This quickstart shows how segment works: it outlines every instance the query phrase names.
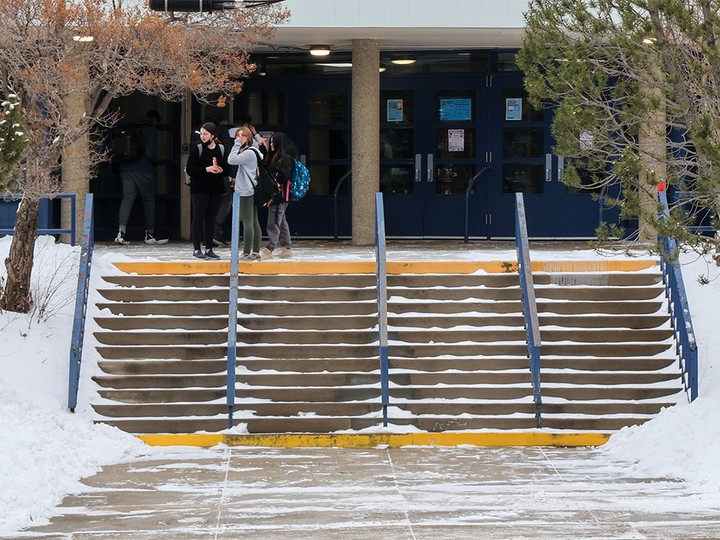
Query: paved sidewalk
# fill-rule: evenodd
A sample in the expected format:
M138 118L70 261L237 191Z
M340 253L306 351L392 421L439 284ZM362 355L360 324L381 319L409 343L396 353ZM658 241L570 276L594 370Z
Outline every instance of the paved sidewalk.
M578 539L582 538L663 539L720 539L720 493L703 493L682 482L669 479L637 477L628 464L610 462L598 450L531 447L490 448L465 446L356 449L320 448L258 448L236 447L152 449L148 456L126 464L112 466L84 482L87 487L82 493L66 497L51 523L12 537L77 540L98 539L250 539L259 540L288 539L386 539Z

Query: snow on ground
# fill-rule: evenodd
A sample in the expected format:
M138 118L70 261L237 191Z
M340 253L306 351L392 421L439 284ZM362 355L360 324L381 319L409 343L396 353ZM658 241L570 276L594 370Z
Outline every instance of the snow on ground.
M0 493L0 534L8 534L46 519L65 494L81 488L80 479L100 470L103 466L153 451L135 438L112 427L92 424L87 396L96 388L90 379L94 370L88 366L83 369L77 413L67 411L68 363L80 248L55 243L51 237L40 237L37 243L32 289L39 308L29 315L0 313L3 346L0 350ZM700 398L691 404L684 404L665 410L656 418L642 426L620 430L597 454L598 458L621 459L632 462L639 473L681 478L710 490L720 490L720 424L716 417L720 402L720 363L716 358L720 350L720 337L715 319L720 292L718 269L697 256L685 255L683 259L685 281L700 351ZM451 245L442 251L423 252L409 244L388 247L388 260L416 260L431 256L435 260L515 260L514 251L506 247L489 249L487 244ZM133 246L129 247L98 246L93 259L92 281L98 284L101 274L118 273L111 263L120 260L165 260L189 257L190 248ZM372 260L375 250L348 246L309 244L294 250L298 260ZM579 260L597 258L597 252L582 249L570 251L561 244L530 251L534 260ZM11 238L0 238L0 261L7 257ZM701 287L698 275L708 275L712 282ZM85 350L86 363L92 365L93 351ZM89 307L87 334L94 330ZM4 280L5 266L0 269L0 279Z

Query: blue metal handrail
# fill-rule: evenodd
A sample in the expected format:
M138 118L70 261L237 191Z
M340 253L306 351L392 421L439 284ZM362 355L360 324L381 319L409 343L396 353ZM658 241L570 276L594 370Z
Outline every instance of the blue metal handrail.
M383 427L387 427L388 422L387 413L389 402L389 364L387 318L387 285L385 228L383 194L379 191L376 195L376 216L375 225L376 247L376 267L378 311L379 345L381 380L381 397L383 416Z
M338 212L338 206L337 199L339 191L342 186L347 179L351 176L352 172L353 171L349 170L340 178L335 188L333 196L334 214L334 239L338 240L339 235Z
M470 181L466 189L464 197L465 211L465 222L464 239L464 243L468 243L469 239L469 197L473 187L478 179L485 173L490 171L492 169L488 166L484 166Z
M237 352L237 323L238 301L239 267L239 249L240 195L238 191L233 191L232 214L231 243L230 283L229 288L229 306L227 359L226 401L228 408L228 429L233 428L233 414L235 391L235 372Z
M87 308L87 303L94 245L94 226L93 193L86 194L86 200L84 213L83 232L81 243L81 252L75 302L75 306L69 362L69 378L68 407L71 412L75 411L79 386L80 364L81 366L85 323Z
M533 390L533 395L537 428L542 428L542 396L540 382L540 364L541 342L536 301L533 282L523 195L522 193L516 193L515 232L518 265L523 303L523 308Z
M689 394L690 402L698 398L698 348L693 326L681 269L679 263L679 251L676 238L661 235L661 243L665 254L661 259L661 267L668 300L668 306L676 338L676 351L679 355L685 389ZM669 209L665 190L659 190L658 197L661 209L660 220L664 222L669 216Z
M70 200L71 209L70 214L70 228L37 228L37 234L42 235L48 234L52 235L59 234L66 234L70 235L70 242L73 247L75 244L76 222L76 194L72 193L63 193L48 197L43 197L48 199L59 198L65 198ZM21 194L4 195L3 200L6 201L22 200L23 195ZM0 235L10 235L14 234L14 227L12 228L0 228Z

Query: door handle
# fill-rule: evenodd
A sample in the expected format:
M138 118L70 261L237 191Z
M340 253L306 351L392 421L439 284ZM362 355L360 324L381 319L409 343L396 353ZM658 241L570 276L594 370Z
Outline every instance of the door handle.
M428 182L432 182L434 178L434 155L432 154L428 154L427 157L427 180Z
M421 180L421 154L416 154L415 157L415 182L420 182Z
M557 178L559 182L564 182L564 157L562 156L558 156L557 159L558 163L557 170Z
M551 153L547 153L545 157L545 181L547 182L551 182L552 180L552 155Z

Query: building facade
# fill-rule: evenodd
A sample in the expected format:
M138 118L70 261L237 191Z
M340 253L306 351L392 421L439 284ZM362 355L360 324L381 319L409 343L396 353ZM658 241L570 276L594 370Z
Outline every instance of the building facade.
M254 58L258 70L246 81L245 90L221 110L189 101L183 104L139 103L136 97L120 100L117 105L140 116L149 108L159 109L163 117L160 163L158 170L158 233L176 240L189 237L190 210L189 193L182 180L182 168L194 131L208 118L229 126L239 116L249 116L260 132L285 131L296 143L312 175L310 193L291 205L287 215L295 238L351 238L357 245L374 243L375 192L383 192L388 238L461 238L467 233L471 239L506 239L514 236L514 193L523 191L530 237L540 239L592 238L600 220L615 222L618 214L603 208L592 192L570 188L563 183L563 158L553 154L549 110L535 110L529 105L514 57L523 40L525 0L286 0L283 4L293 12L290 21L277 29L275 40L257 47ZM119 202L118 185L108 167L91 188L108 223L98 222L96 238L114 236L116 224L110 218ZM311 54L315 49L326 51L325 57ZM142 214L131 220L141 226Z

